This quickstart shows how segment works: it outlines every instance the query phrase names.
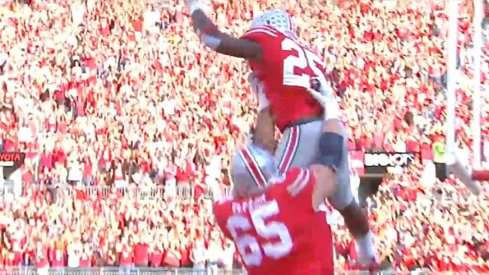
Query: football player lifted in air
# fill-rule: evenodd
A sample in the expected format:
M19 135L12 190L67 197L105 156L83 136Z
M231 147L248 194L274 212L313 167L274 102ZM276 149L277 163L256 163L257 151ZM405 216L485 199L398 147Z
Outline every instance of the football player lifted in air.
M328 175L317 180L329 186L334 184L335 190L329 197L329 201L342 215L348 228L356 241L358 249L358 260L361 265L375 264L376 252L374 247L373 234L370 230L366 215L355 200L350 187L349 162L346 144L346 131L340 116L340 109L332 90L325 79L322 59L300 40L292 19L286 11L274 9L264 12L253 20L249 30L238 39L220 31L204 11L204 6L197 0L185 0L195 30L201 42L213 51L226 55L246 59L252 72L249 77L250 83L258 98L258 116L253 132L253 143L275 154L275 161L281 174L287 172L290 167L298 167L307 168L321 157L323 165L327 167ZM317 81L316 89L321 93L320 103L308 91L313 81ZM282 133L282 139L275 149L275 125ZM319 152L320 145L324 152ZM259 173L256 169L250 171Z

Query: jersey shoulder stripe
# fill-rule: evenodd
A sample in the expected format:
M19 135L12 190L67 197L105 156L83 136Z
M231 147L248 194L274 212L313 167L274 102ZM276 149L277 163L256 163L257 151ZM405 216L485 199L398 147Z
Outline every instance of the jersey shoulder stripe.
M300 194L300 193L307 185L310 181L310 179L311 175L309 170L307 169L300 169L299 172L291 184L290 183L287 187L288 192L294 197Z

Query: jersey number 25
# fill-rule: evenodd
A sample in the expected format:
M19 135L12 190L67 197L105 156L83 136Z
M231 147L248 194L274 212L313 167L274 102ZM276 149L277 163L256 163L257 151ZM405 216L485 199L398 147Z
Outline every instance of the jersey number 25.
M325 74L319 66L322 62L321 58L306 48L302 46L297 42L289 38L285 38L281 44L282 51L292 51L296 52L296 55L290 55L285 58L283 62L283 86L295 86L309 88L310 86L310 79L315 76L319 77ZM313 75L304 72L308 67L312 71Z
M279 209L277 201L273 200L266 203L253 210L250 214L251 216L251 221L246 217L239 215L235 215L230 217L227 222L227 227L235 242L238 250L247 266L259 266L262 262L264 256L274 259L279 259L289 254L293 246L291 237L287 228L284 223L273 221L266 221L271 217L279 213ZM255 227L258 236L265 240L264 242L260 242L252 235L248 233ZM278 240L273 242L266 241L273 238Z

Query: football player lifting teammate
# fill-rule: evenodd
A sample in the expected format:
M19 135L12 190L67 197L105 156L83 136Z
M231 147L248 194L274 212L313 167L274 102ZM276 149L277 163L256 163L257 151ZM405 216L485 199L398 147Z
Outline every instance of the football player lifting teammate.
M299 167L306 168L321 158L322 164L328 167L327 171L328 175L321 179L325 185L335 185L334 192L328 197L331 203L342 215L359 248L358 254L360 263L367 264L375 262L376 254L373 243L373 235L369 229L367 217L354 199L350 186L348 151L346 147L346 131L340 116L340 109L332 90L325 79L322 59L299 39L292 19L287 12L277 9L266 11L252 21L250 29L238 39L220 31L206 14L202 5L198 0L186 0L188 11L191 16L194 29L198 35L201 42L211 49L222 54L247 59L252 72L249 77L250 83L258 98L258 117L253 133L253 143L275 154L275 161L281 173L286 173L290 167ZM319 93L316 99L308 90L314 80L318 82L317 89ZM275 149L275 125L282 133L282 139ZM250 170L257 173L254 177L260 179L258 171ZM317 149L322 148L324 155Z

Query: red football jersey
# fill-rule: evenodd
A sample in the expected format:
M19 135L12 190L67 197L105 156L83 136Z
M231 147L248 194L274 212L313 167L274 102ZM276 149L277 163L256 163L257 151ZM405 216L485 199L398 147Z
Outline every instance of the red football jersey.
M262 274L271 275L296 274L323 275L334 274L332 233L324 212L314 212L312 205L312 196L315 180L308 170L300 168L291 168L282 179L276 181L262 194L246 199L228 199L214 204L214 213L216 221L226 236L233 240L242 258L249 275L258 275Z
M266 96L270 104L271 110L276 120L277 127L282 131L289 125L300 120L310 118L321 116L323 110L316 100L306 91L311 85L311 77L324 76L324 69L321 58L311 51L307 46L302 44L298 39L269 26L260 26L262 27L252 28L241 37L261 44L263 52L263 58L259 62L255 61L249 61L250 68L264 85Z

